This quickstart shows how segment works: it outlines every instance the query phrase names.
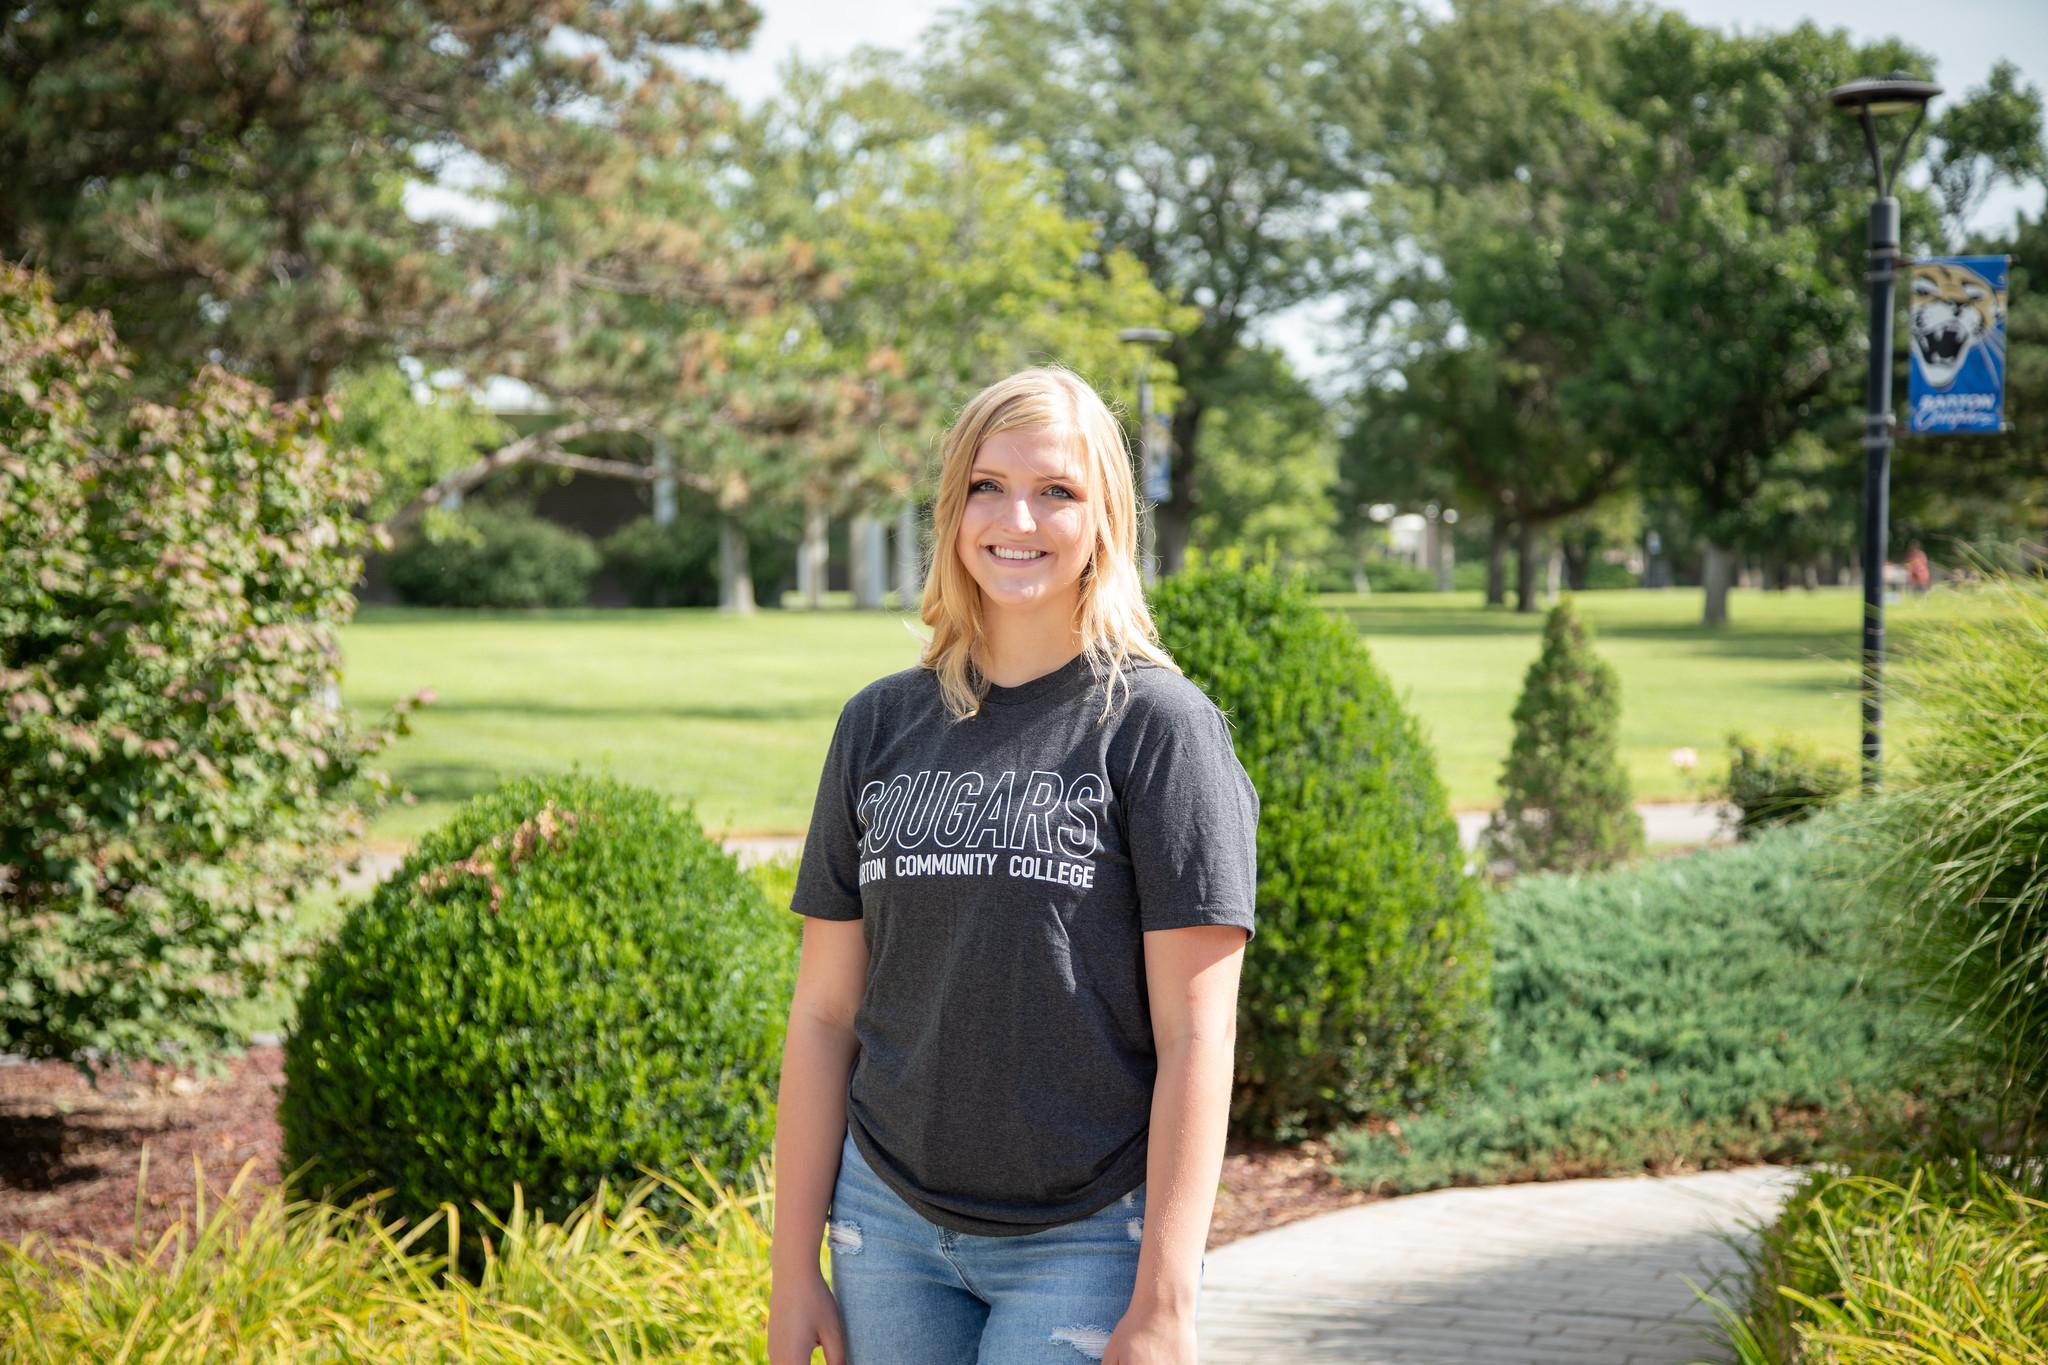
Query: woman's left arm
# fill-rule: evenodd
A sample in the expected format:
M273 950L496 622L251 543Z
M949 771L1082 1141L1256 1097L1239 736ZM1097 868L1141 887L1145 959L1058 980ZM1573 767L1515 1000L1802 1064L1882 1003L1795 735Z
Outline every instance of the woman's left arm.
M1150 1115L1146 1205L1136 1285L1131 1304L1103 1356L1103 1365L1195 1365L1195 1297L1226 1141L1235 1038L1236 999L1247 932L1233 925L1205 925L1144 932L1143 951L1158 1066Z

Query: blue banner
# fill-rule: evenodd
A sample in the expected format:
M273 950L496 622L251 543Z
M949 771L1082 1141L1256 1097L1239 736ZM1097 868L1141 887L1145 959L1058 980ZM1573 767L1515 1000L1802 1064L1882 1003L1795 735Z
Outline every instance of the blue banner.
M2002 430L2006 347L2007 258L2001 255L1918 259L1912 266L1908 308L1910 348L1909 399L1910 433L1996 433Z
M1154 427L1150 444L1150 467L1146 474L1146 485L1141 494L1145 500L1156 503L1168 502L1171 498L1171 479L1172 456L1171 413L1156 413L1153 417Z

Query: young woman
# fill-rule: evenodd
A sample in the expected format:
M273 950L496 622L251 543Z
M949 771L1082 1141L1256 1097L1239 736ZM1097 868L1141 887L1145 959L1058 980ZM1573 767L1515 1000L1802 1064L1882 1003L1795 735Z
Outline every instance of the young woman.
M1196 1299L1225 1140L1240 959L1253 930L1256 794L1234 755L1223 716L1161 650L1141 592L1132 473L1119 426L1094 391L1067 370L1038 367L1002 379L969 402L945 440L922 617L933 633L918 666L871 683L844 706L825 761L792 906L807 917L780 1084L769 1345L772 1365L806 1365L820 1346L829 1365L985 1365L1094 1360L1110 1365L1194 1365ZM829 1203L832 1286L819 1271Z

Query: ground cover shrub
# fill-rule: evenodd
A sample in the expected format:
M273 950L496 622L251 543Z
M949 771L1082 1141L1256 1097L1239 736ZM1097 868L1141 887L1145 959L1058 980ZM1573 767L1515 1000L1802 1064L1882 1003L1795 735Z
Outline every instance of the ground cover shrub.
M392 550L384 562L388 581L402 600L414 605L474 608L523 608L568 607L584 604L603 558L592 538L521 509L468 504L453 514L430 518Z
M253 1162L222 1195L209 1195L199 1172L191 1218L125 1255L53 1251L33 1237L18 1247L0 1243L0 1365L96 1360L198 1365L247 1360L514 1362L680 1362L684 1365L765 1361L772 1199L765 1162L733 1186L703 1176L685 1183L662 1173L638 1179L619 1200L598 1196L560 1220L546 1220L510 1194L482 1207L450 1205L404 1231L395 1231L363 1200L342 1208L273 1187L255 1197L247 1186ZM481 1226L491 1249L474 1276L447 1274L466 1229ZM652 1195L663 1190L691 1213L687 1224L671 1223L652 1212Z
M1850 787L1853 775L1846 762L1822 755L1816 746L1795 737L1779 735L1765 743L1742 733L1729 735L1730 757L1726 785L1720 794L1735 810L1733 825L1738 838L1746 840L1765 827L1802 821L1840 798Z
M720 1181L732 1182L770 1147L783 1015L793 984L793 939L758 887L694 821L659 794L587 774L514 780L476 798L416 843L399 869L351 911L319 959L285 1046L281 1118L287 1167L319 1162L307 1188L325 1191L358 1176L393 1191L387 1209L417 1222L444 1202L494 1201L518 1183L533 1210L560 1219L607 1177L617 1189L643 1166L687 1179L693 1155ZM683 1216L665 1191L652 1197L663 1217Z
M1944 1157L1872 1154L1852 1170L1820 1170L1806 1176L1752 1252L1744 1252L1753 1288L1741 1310L1712 1297L1723 1339L1740 1365L1797 1365L1801 1362L1858 1362L1862 1365L1922 1365L1926 1362L2038 1362L2048 1358L2048 1203L1982 1166L1970 1152Z
M1594 874L1543 874L1524 877L1492 893L1487 913L1494 930L1493 1039L1482 1080L1472 1090L1383 1130L1347 1129L1334 1137L1344 1178L1366 1188L1407 1192L1440 1186L1811 1157L1830 1135L1830 1118L1892 1109L1911 1086L1926 1041L1865 978L1860 960L1867 949L1833 879L1838 853L1824 817L1736 846Z
M1633 805L1628 777L1618 755L1619 684L1613 669L1593 651L1591 634L1568 596L1548 613L1540 655L1528 668L1513 714L1514 736L1501 776L1502 803L1488 822L1480 843L1489 862L1512 870L1591 871L1639 856L1644 846L1643 822Z
M1227 564L1190 568L1158 586L1151 604L1163 641L1179 665L1231 719L1235 750L1260 795L1257 907L1260 941L1245 959L1240 993L1233 1120L1240 1131L1290 1139L1373 1113L1407 1108L1464 1082L1484 1041L1487 953L1478 887L1463 871L1464 858L1430 748L1354 631L1315 608L1299 582L1266 569Z
M266 390L208 366L171 407L130 401L115 337L101 314L61 312L41 277L0 261L0 1049L39 1058L146 1057L210 1063L239 1041L235 1012L297 965L296 903L390 792L368 760L404 727L410 698L377 725L363 725L333 701L341 664L334 633L354 612L353 586L374 533L357 517L376 481L329 440L333 413L318 403L274 405Z

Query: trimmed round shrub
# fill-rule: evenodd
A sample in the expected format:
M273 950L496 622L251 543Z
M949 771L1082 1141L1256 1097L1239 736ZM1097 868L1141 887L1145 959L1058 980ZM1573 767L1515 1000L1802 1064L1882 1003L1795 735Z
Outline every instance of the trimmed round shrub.
M394 591L407 603L425 606L477 608L569 607L585 604L602 558L592 538L519 509L466 505L455 516L455 525L446 532L413 534L387 557L384 570Z
M1260 938L1246 954L1240 991L1236 1087L1231 1116L1242 1132L1290 1141L1377 1113L1406 1112L1468 1081L1484 1041L1489 970L1479 888L1469 876L1433 754L1353 629L1317 609L1299 582L1265 569L1229 565L1184 571L1157 588L1151 605L1164 643L1179 665L1231 718L1236 751L1261 798L1257 908Z
M471 801L417 845L400 868L353 911L318 960L285 1049L285 1086L280 1108L287 1168L317 1161L305 1187L348 1197L391 1186L385 1212L417 1222L440 1206L504 1208L517 1181L529 1209L561 1220L608 1178L613 1196L637 1183L643 1165L710 1199L691 1157L700 1158L713 1179L733 1185L770 1146L784 1011L794 981L791 942L753 879L664 796L599 776L516 779ZM688 1205L665 1188L650 1201L658 1213L686 1223Z

